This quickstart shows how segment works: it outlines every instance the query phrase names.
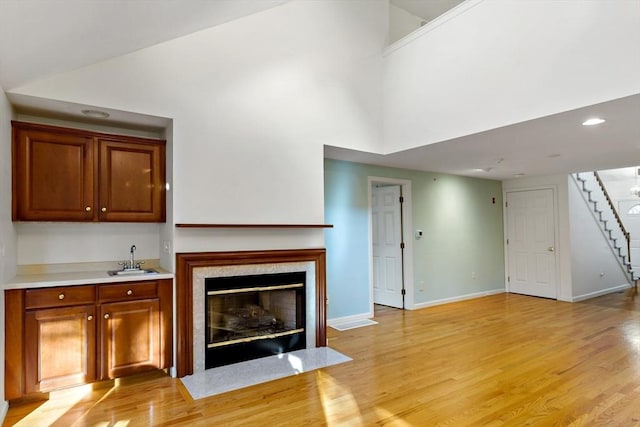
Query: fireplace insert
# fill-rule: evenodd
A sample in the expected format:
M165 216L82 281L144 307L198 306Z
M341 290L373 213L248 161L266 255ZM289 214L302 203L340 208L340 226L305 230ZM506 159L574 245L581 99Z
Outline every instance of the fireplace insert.
M271 355L306 348L305 291L306 272L268 274L205 278L206 301L205 306L205 340L206 344L205 367L207 369Z

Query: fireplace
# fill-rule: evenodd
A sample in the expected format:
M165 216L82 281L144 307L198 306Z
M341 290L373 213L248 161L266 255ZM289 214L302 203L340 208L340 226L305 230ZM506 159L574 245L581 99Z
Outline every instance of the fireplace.
M282 274L300 275L303 279L291 281L290 285L303 284L303 288L295 291L296 300L300 294L304 303L296 316L296 327L288 326L289 331L282 331L287 338L274 337L296 342L283 344L276 342L268 345L277 352L299 345L303 348L321 347L326 346L326 314L325 249L293 249L286 250L182 253L176 254L176 373L178 377L204 371L209 363L205 360L211 344L216 344L223 340L224 333L209 341L208 311L206 307L208 296L205 297L207 283L231 280L230 277L267 276ZM260 307L260 297L253 296L253 302L240 302L244 306L251 305ZM290 324L291 320L278 319L278 315L275 323ZM265 339L254 338L249 340L267 344ZM270 300L268 309L263 306L262 309L272 310L273 304ZM298 324L298 316L305 319ZM215 345L210 348L223 347L226 345ZM230 340L243 338L229 336ZM217 315L212 315L214 322ZM267 323L267 316L262 319Z
M205 365L206 369L295 350L306 348L305 287L306 272L300 272L236 276L226 277L213 277L205 279Z

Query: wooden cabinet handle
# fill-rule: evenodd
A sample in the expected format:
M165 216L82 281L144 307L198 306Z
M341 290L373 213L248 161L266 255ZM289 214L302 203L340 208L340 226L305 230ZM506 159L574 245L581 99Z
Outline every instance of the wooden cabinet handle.
M109 319L110 317L110 316L108 313L104 315L104 319Z
M130 289L125 293L130 296L131 295L133 294L133 291Z
M102 209L101 207L101 212L106 212L107 210L106 206L105 208L104 206Z
M65 298L65 294L64 293L60 293L62 294L59 294L58 298L59 300L63 300Z
M87 318L88 322L89 321L93 320L93 316L91 315L90 314Z
M91 207L90 206L86 206L88 207L85 207L85 211L90 212L91 211Z

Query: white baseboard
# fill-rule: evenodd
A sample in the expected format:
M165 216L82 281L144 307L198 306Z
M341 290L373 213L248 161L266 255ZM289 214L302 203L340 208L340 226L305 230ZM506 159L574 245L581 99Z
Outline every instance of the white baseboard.
M4 421L8 411L9 405L7 401L0 401L0 425L3 425Z
M411 309L420 309L428 307L440 305L472 299L498 294L505 293L505 289L496 289L492 290L486 291L463 295L442 299L424 302L415 304Z
M370 319L374 317L374 313L363 313L361 314L353 315L341 317L337 318L329 319L327 321L328 326L333 326L338 325L344 323L352 322L361 320Z
M628 284L625 284L609 288L586 294L575 296L570 299L570 302L577 302L608 294L625 290L631 288L632 285Z

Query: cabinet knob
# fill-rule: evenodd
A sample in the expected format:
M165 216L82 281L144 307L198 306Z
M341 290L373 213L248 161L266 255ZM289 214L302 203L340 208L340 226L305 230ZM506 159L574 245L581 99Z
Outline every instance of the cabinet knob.
M87 318L87 320L91 321L92 319L93 321L93 316L91 315L90 314Z
M85 211L90 212L91 211L91 207L90 206L86 206L88 207L85 207Z
M106 212L107 210L106 206L105 208L104 206L102 209L101 207L101 212Z
M108 313L104 315L104 319L109 319L110 317L110 316Z
M63 300L65 298L65 294L64 293L60 293L62 294L59 294L58 298L59 300Z
M131 295L133 294L133 291L130 289L125 293L130 296Z

